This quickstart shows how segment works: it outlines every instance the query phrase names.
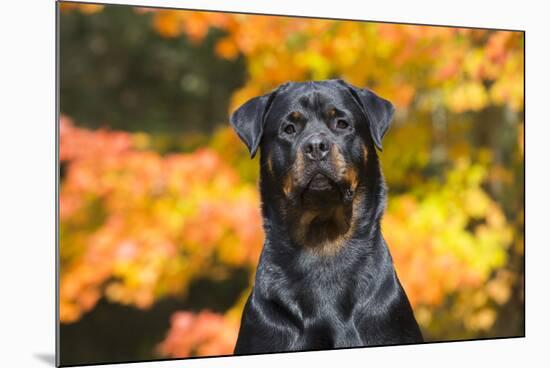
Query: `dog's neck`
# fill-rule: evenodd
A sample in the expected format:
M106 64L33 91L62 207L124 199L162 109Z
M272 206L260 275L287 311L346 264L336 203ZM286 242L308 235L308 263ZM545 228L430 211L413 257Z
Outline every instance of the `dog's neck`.
M352 232L352 228L354 224L354 220L352 212L352 205L340 205L332 208L320 211L316 210L303 210L293 211L290 208L287 213L287 225L294 224L297 225L290 228L290 234L293 241L298 244L320 254L331 254L337 251Z

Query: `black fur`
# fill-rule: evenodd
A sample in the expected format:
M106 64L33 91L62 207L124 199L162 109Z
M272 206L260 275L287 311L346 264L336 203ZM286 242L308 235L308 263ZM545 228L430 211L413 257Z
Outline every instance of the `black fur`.
M254 98L239 108L229 120L253 157L259 146L261 154L260 187L262 202L262 210L266 239L257 269L254 287L244 309L235 354L243 354L423 342L422 336L405 293L395 273L391 256L380 231L380 221L385 205L386 190L375 147L382 148L381 142L394 112L392 104L368 90L354 87L341 80L330 80L317 82L287 83L267 95Z

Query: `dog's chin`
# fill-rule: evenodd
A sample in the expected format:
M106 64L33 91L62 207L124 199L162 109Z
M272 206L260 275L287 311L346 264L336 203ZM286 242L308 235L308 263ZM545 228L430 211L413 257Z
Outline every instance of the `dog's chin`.
M319 210L328 209L335 207L342 204L342 198L341 191L338 184L326 175L320 173L316 173L302 191L301 198L301 204L303 208Z

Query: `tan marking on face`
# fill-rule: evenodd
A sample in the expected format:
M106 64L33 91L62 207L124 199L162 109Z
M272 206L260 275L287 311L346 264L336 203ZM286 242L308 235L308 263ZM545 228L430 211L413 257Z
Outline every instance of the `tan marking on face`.
M283 191L287 198L292 191L295 183L299 181L303 176L305 166L304 165L304 160L303 155L301 151L299 151L296 156L295 160L289 173L285 177L283 181Z
M291 119L295 121L299 120L302 116L301 113L295 111L291 113Z
M301 150L299 150L296 155L296 158L293 167L294 175L297 179L303 177L303 175L305 167L304 162L304 158L303 154Z
M288 197L293 187L292 182L293 182L292 178L291 173L290 173L286 175L283 181L283 191L285 195L286 196Z
M339 178L345 175L346 170L347 168L347 164L342 153L341 152L339 147L335 144L333 145L332 145L330 153L331 157L331 162L334 167L337 174Z
M356 169L352 166L347 163L344 158L340 150L337 146L333 146L331 150L331 157L332 163L339 178L343 178L350 184L353 191L357 187L358 181L358 175Z
M354 190L357 188L358 182L358 175L356 169L352 167L351 167L347 169L346 174L346 179L350 184L352 190Z
M334 108L330 108L332 109L328 110L327 114L329 118L331 118L335 117L336 113L336 109Z
M368 150L366 146L364 144L362 147L364 162L366 163L368 159Z

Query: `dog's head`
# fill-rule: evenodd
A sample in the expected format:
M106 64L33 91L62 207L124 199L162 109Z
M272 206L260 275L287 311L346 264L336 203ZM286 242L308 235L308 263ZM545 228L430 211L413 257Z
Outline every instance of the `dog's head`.
M290 83L284 84L268 94L253 98L237 109L229 120L239 136L248 148L253 158L259 148L261 152L261 183L269 187L267 191L284 202L282 210L296 225L297 231L294 237L304 243L316 243L333 240L349 231L352 218L353 202L362 186L366 185L365 174L369 155L376 155L375 148L382 149L381 141L389 126L394 110L391 103L367 89L359 89L341 80L330 80L316 82Z

